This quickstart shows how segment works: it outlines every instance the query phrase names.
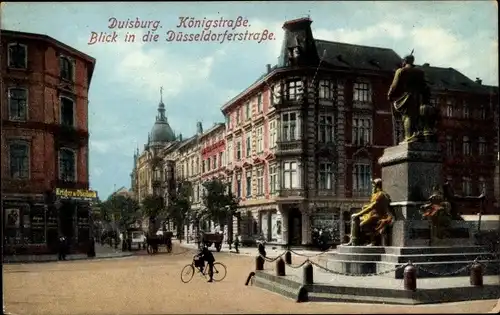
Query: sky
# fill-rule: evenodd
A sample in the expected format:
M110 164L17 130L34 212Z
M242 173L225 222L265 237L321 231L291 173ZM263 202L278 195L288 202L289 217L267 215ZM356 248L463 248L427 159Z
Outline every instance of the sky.
M390 48L403 57L413 49L417 64L428 63L432 66L453 67L472 79L480 77L484 84L498 85L498 8L495 1L395 1L391 2L371 1L243 2L143 2L23 3L2 3L1 28L5 29L45 34L65 43L93 57L97 60L89 92L90 163L90 186L103 199L121 186L130 187L130 173L133 167L133 155L137 146L142 151L154 122L160 97L160 87L163 87L163 98L169 123L175 132L185 138L194 134L197 121L201 121L206 130L215 123L225 121L219 108L245 89L266 71L266 64L276 64L283 37L283 21L308 16L313 20L312 29L314 38L348 43ZM166 41L168 31L198 34L201 28L178 27L181 17L199 19L249 20L246 28L242 25L233 31L265 32L275 34L273 40L253 41L196 42ZM160 21L158 28L111 29L113 18L119 21ZM96 43L89 46L90 34L117 31L117 43ZM159 42L143 42L140 38L149 31L159 36ZM124 42L126 32L136 34L136 42ZM228 28L211 28L214 33L224 33Z

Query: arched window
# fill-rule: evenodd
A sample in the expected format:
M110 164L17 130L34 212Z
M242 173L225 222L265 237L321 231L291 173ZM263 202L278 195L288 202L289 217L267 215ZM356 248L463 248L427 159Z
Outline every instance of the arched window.
M77 177L76 171L76 154L73 149L65 148L61 148L59 151L59 179L64 181L71 182L75 182Z
M469 137L465 136L463 138L463 152L462 152L464 156L467 156L471 154L471 146Z

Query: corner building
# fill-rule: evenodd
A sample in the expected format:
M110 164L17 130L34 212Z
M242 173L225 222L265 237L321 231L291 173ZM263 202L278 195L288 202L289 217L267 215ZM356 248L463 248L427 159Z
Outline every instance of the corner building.
M3 85L1 92L2 146L2 180L4 239L7 253L43 253L57 250L58 235L66 235L74 248L78 249L86 243L90 235L89 220L89 199L96 199L97 195L89 190L88 152L89 148L88 111L88 92L95 65L95 59L65 44L45 35L2 30L1 68ZM83 198L74 198L78 194Z
M285 36L278 64L273 67L267 65L267 72L244 91L223 106L222 111L226 118L226 149L227 163L225 170L234 193L241 198L241 219L236 226L244 241L252 242L259 238L278 244L303 245L313 244L319 231L330 232L330 243L342 243L349 232L349 217L367 202L371 192L371 179L381 176L378 160L384 149L399 142L402 135L402 125L399 117L393 117L391 106L386 95L396 69L400 66L402 58L391 49L348 44L314 39L311 29L311 19L304 18L284 22ZM457 109L443 116L440 140L444 151L448 152L446 138L453 138L453 148L460 146L464 152L458 160L455 156L446 158L443 178L451 179L458 194L473 195L480 186L493 193L495 129L485 130L485 122L495 123L488 115L493 112L498 94L498 88L484 86L478 81L473 81L451 68L443 69L424 64L423 68L433 91L433 100L445 114L450 103L454 109L460 106L465 116L458 118ZM489 200L489 213L495 200L491 192ZM464 209L465 214L479 209ZM471 167L464 171L463 163Z

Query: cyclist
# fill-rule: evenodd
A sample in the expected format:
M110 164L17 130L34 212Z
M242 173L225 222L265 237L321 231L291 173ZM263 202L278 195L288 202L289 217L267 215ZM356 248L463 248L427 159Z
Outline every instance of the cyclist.
M195 263L199 269L202 273L205 266L204 262L208 262L207 263L209 267L208 274L209 274L209 278L208 282L213 282L213 268L215 260L214 256L208 248L207 246L203 246L203 247L199 253L194 258L196 262Z

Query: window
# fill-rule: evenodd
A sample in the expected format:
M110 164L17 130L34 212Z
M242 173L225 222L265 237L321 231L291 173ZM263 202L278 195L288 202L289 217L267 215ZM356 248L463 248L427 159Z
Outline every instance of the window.
M371 92L370 83L360 82L358 83L354 83L353 97L353 101L360 102L371 102Z
M223 152L220 152L219 155L219 167L221 167L226 164L224 163L223 162Z
M319 186L318 188L323 190L328 189L332 189L333 187L333 168L331 163L321 163L320 162L318 171L319 173Z
M214 156L213 159L213 167L212 167L214 170L217 169L217 156Z
M269 122L269 148L273 148L276 146L277 138L277 124L276 120L274 120Z
M480 108L479 113L480 111L479 115L481 120L486 120L486 117L487 113L486 109L484 105L481 105Z
M260 92L257 97L257 113L261 113L263 111L262 100L262 95Z
M471 196L471 182L470 178L466 177L464 177L462 183L462 194L465 196Z
M363 146L371 143L372 134L371 129L372 131L371 124L371 119L369 118L354 118L353 121L353 125L352 129L353 135L353 143L359 146Z
M28 94L28 90L23 88L11 88L8 90L9 112L9 119L14 120L20 120L24 121L27 120L27 114Z
M70 126L74 126L74 104L73 100L70 99L65 97L61 97L60 101L61 103L61 124L63 125Z
M454 113L454 108L453 103L451 99L447 99L446 108L446 116L449 117L453 117Z
M251 107L250 102L247 102L245 105L245 118L246 120L250 120L251 116Z
M481 137L480 136L478 147L479 155L485 155L487 150L487 148L485 138Z
M237 175L236 183L237 197L241 198L241 175Z
M462 110L462 114L464 119L468 119L470 116L469 107L467 103L465 101L463 104Z
M262 196L264 193L264 189L263 172L264 174L263 168L259 168L257 171L257 194L258 196Z
M73 65L74 66L73 62L70 58L65 56L61 56L60 59L60 75L63 80L72 81L73 81L74 69Z
M207 166L207 171L210 171L211 169L211 158L208 158L207 162L206 160Z
M246 197L251 197L252 193L252 171L250 170L246 170Z
M289 81L287 84L287 100L298 100L300 97L302 93L303 88L302 87L302 81L300 80L292 80L294 81Z
M241 145L242 147L241 140L237 141L236 155L236 159L237 161L241 160L242 156L241 157L242 153L241 151L242 151Z
M446 139L446 153L448 157L453 157L455 153L455 147L453 139L451 136L447 136Z
M251 155L251 136L249 133L246 137L246 157L250 157Z
M29 165L30 161L29 150L29 144L21 142L17 143L17 142L9 145L9 151L10 173L10 177L14 179L29 179Z
M256 137L257 153L259 153L263 152L263 127L260 127L256 129Z
M161 181L162 177L161 171L160 168L156 167L153 173L153 177L155 181Z
M275 165L269 166L270 192L272 194L278 191L278 177L277 166Z
M329 143L334 142L334 124L333 122L334 120L332 115L320 115L319 118L319 139L318 139L320 143Z
M297 166L297 162L286 162L284 163L283 176L283 188L288 189L298 188L298 179Z
M464 136L463 139L463 146L462 150L463 155L467 156L471 154L471 146L470 139L466 136Z
M206 169L205 161L202 161L202 173L205 173Z
M479 194L483 194L484 192L486 195L487 189L486 182L484 178L485 177L480 177L478 181Z
M277 85L273 85L270 91L271 103L273 105L277 104L280 102L281 94L281 85L279 84L275 84Z
M59 152L59 178L64 181L72 182L76 182L76 155L74 151L70 149L66 148L62 148Z
M27 46L22 44L16 43L12 43L8 44L8 68L22 69L26 69L27 67Z
M368 196L371 190L371 168L370 164L366 163L355 163L353 166L354 171L353 174L353 192L359 195Z
M234 153L233 150L233 144L232 140L228 142L228 163L231 163L233 160Z
M240 110L238 107L236 114L236 124L239 124L240 122L240 117L241 119L240 114Z
M332 81L328 80L320 80L319 83L319 99L321 99L330 100L334 98L334 86Z
M193 158L191 161L191 174L194 175L195 173L195 163Z
M281 141L293 141L297 139L297 119L298 121L296 113L283 113L281 119L282 117L282 134Z
M226 117L225 115L225 121L226 129L230 129L231 127L230 120L231 122L230 117L228 114Z

